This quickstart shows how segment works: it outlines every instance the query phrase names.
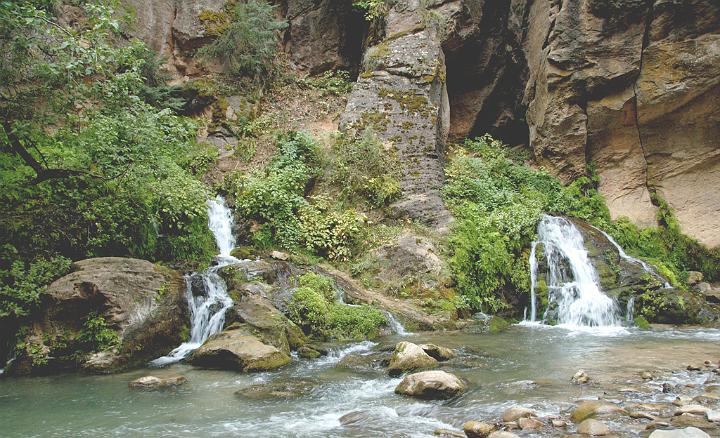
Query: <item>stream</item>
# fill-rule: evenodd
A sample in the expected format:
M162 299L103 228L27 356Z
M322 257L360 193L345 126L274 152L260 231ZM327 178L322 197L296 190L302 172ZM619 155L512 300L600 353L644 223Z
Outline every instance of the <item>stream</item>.
M223 436L270 437L287 436L360 437L378 436L431 437L436 428L458 428L469 419L497 419L507 407L517 404L530 407L542 414L555 414L573 405L576 399L596 397L634 381L641 370L651 370L664 376L642 385L648 393L643 400L672 400L675 396L659 390L663 381L694 382L705 375L671 374L671 370L684 369L686 364L720 357L720 330L675 330L642 332L631 329L608 336L560 328L515 325L500 334L453 333L420 333L337 347L327 356L317 359L294 359L292 364L277 371L253 374L202 370L178 363L163 369L141 369L109 376L67 375L0 380L0 435L5 437L132 436L166 436L170 437ZM345 354L365 354L384 345L392 345L400 339L416 342L434 342L457 350L461 359L441 367L468 380L470 390L458 398L447 401L422 401L394 394L393 389L401 379L388 377L382 368L366 371L335 368L337 363ZM311 386L297 398L250 399L233 393L252 384L294 381L311 380ZM149 392L130 390L127 385L129 381L147 374L162 376L183 374L189 383L172 390ZM579 369L584 369L599 385L572 385L568 379ZM344 426L339 421L340 416L354 411L363 411L362 421ZM615 425L631 436L640 436L643 424ZM521 431L520 436L541 436Z

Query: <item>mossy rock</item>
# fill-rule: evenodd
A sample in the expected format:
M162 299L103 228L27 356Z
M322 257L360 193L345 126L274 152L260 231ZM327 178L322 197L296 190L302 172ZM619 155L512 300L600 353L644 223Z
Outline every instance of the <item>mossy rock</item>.
M488 328L490 333L498 333L503 331L510 327L511 323L507 320L501 317L497 316L493 316L489 321Z

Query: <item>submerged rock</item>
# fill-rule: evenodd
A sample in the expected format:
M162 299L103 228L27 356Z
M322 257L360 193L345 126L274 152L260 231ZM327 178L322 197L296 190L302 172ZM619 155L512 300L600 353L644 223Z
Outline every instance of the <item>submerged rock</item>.
M650 434L648 438L710 438L710 435L699 429L694 427L683 428L685 429L662 430L658 430L654 431Z
M396 376L402 374L402 372L428 368L432 368L437 366L437 360L430 356L419 346L409 342L404 341L397 344L390 360L388 368L388 373L392 376Z
M590 378L588 374L583 370L580 370L575 373L571 379L571 382L575 384L584 384L589 382Z
M469 421L463 424L463 428L465 435L469 438L485 438L496 429L494 425L483 422L477 421Z
M129 387L135 389L159 389L179 386L187 382L187 379L183 376L176 376L161 378L154 376L146 376L129 382Z
M406 376L395 389L395 393L412 396L425 399L445 399L450 398L462 392L466 389L465 383L455 375L442 371L434 370L416 373Z
M438 361L447 361L455 357L455 353L451 349L434 344L420 344L419 347L427 354Z
M273 382L256 384L237 390L234 395L241 397L258 400L269 399L294 399L309 394L317 383L313 381L305 379L294 379L294 380L282 382Z
M545 424L543 422L535 418L530 418L525 417L518 419L517 423L521 430L533 430L542 428Z
M573 411L571 415L571 420L575 423L579 423L588 418L596 416L617 413L623 413L626 411L618 405L603 401L590 400L581 402Z
M487 436L489 437L487 438L519 438L519 436L511 432L505 431L496 431Z
M593 436L602 436L609 435L611 431L608 426L604 423L600 421L592 419L587 419L578 425L577 431L582 434Z
M535 417L537 415L535 411L531 409L520 406L513 406L505 411L503 414L502 419L505 422L511 422L516 421L521 418Z
M278 368L291 362L290 356L271 345L265 344L256 337L247 334L242 330L226 330L210 338L197 350L190 356L190 363L196 366L207 368L233 370L246 372L268 370Z

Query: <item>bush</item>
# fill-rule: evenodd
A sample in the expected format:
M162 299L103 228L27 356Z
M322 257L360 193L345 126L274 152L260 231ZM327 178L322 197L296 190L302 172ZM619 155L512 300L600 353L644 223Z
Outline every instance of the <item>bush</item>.
M329 184L335 187L340 187L342 196L352 203L362 202L372 207L383 207L399 198L401 192L398 179L400 165L392 150L386 150L370 130L366 130L362 135L356 138L346 135L339 136L333 146L327 161L324 177Z
M212 22L213 29L218 36L211 44L200 49L200 55L220 59L231 75L249 77L257 81L264 81L274 76L276 69L276 62L278 47L278 31L284 29L288 24L276 20L273 11L274 7L265 1L255 0L250 0L246 2L238 2L227 24L223 24L224 17L216 17L212 20L203 20L207 23Z
M378 335L380 327L387 324L387 318L378 310L367 305L355 306L350 306L336 302L335 289L331 279L312 273L307 273L300 277L300 286L295 292L288 307L291 320L303 328L305 332L322 338L329 338L343 340L357 340L374 337Z
M82 329L78 335L77 339L86 351L90 351L94 352L107 350L119 346L120 340L116 331L110 328L103 316L96 313L90 313L87 317Z
M38 304L42 293L51 282L69 272L71 263L69 259L59 256L48 259L40 259L28 264L18 260L14 261L8 270L0 269L0 308L0 318L20 318L28 315Z
M353 210L336 210L328 198L316 197L299 210L300 229L304 246L313 253L334 260L348 260L359 242L362 220L360 216Z

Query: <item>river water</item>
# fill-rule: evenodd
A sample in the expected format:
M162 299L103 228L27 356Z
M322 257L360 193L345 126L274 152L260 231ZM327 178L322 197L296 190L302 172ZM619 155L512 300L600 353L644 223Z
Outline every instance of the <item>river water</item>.
M149 368L108 376L67 375L46 377L0 379L0 437L132 436L207 437L241 436L248 437L321 436L325 437L430 436L436 428L458 428L468 419L497 420L505 408L517 404L531 407L545 414L554 414L570 407L578 398L599 396L610 388L626 385L642 370L656 371L664 376L644 386L655 399L675 397L658 390L664 379L684 379L669 372L703 360L720 358L720 330L656 331L652 332L618 331L606 336L555 328L517 325L500 334L454 333L420 333L337 347L331 355L316 360L294 359L291 365L273 372L250 374L195 369L181 363L163 369ZM470 389L459 398L448 401L421 401L394 394L393 389L401 379L387 377L383 370L357 371L335 368L337 361L346 353L364 354L401 339L416 342L433 342L456 349L462 358L441 368L469 380ZM300 397L292 399L249 399L234 394L236 390L253 384L310 380L312 385ZM147 374L160 376L182 374L188 378L188 383L174 390L147 392L128 389L127 382ZM584 369L598 385L572 385L568 380L579 369ZM364 411L363 420L351 425L342 426L338 418L352 411ZM631 425L624 431L627 436L640 436L641 426L634 430ZM535 436L521 431L522 436Z

